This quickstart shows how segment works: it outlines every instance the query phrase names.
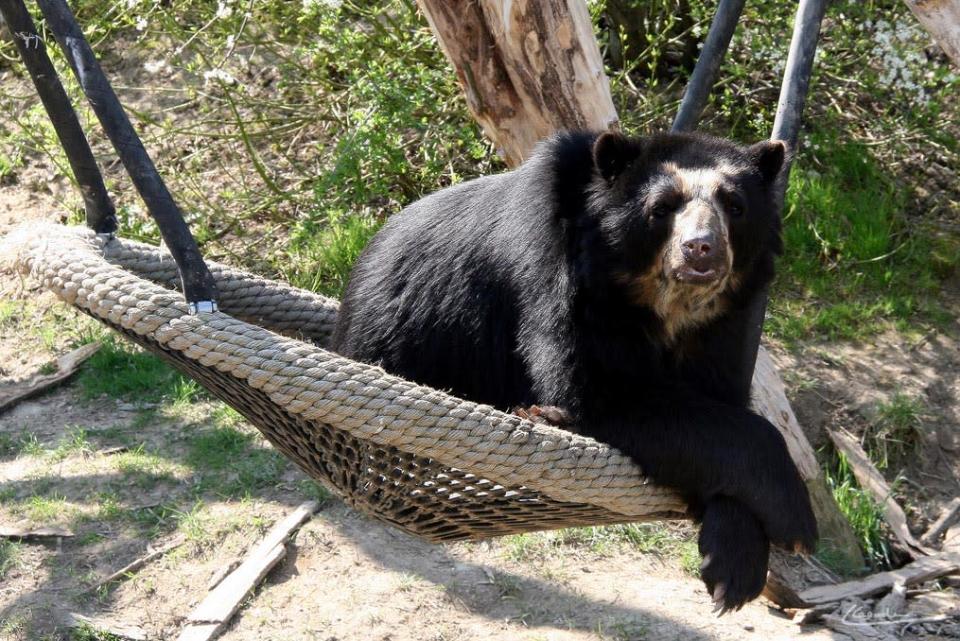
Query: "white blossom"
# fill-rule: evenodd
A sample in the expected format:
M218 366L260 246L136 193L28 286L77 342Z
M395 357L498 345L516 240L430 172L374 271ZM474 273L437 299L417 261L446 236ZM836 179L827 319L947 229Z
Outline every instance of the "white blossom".
M203 75L206 86L215 81L219 81L229 85L239 84L236 78L228 72L218 68L205 71Z

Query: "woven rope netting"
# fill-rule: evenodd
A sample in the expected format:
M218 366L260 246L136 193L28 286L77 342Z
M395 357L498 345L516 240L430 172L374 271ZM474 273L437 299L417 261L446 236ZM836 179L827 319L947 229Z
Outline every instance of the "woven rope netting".
M9 236L4 251L19 271L31 274L59 297L172 364L246 417L272 444L314 478L336 491L348 504L411 533L432 540L469 539L568 526L683 517L685 504L674 492L648 483L634 463L615 449L582 436L539 424L389 375L380 368L353 361L323 349L335 323L338 305L334 300L210 262L220 295L220 311L191 316L180 294L172 288L180 281L172 257L155 247L118 239L105 239L84 228L33 225Z

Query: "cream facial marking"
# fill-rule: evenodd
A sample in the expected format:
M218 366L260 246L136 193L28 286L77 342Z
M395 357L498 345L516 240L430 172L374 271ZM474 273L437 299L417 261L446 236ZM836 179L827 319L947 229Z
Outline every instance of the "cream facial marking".
M662 172L671 178L683 204L673 216L673 227L670 238L653 268L645 274L630 279L630 289L637 302L650 306L663 322L667 339L672 343L682 331L707 323L725 310L728 301L723 294L732 284L733 251L730 243L728 221L718 194L721 189L733 189L732 177L738 168L722 165L717 167L693 169L681 168L674 163L663 163Z

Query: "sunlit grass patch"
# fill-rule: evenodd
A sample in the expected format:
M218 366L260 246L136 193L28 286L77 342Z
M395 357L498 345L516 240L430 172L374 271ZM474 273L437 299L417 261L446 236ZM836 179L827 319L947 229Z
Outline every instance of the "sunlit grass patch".
M889 400L878 405L874 417L869 423L864 436L865 447L873 461L879 469L887 469L891 464L902 463L907 456L918 451L922 441L921 431L926 407L921 399L901 392L896 392Z
M860 339L887 327L920 319L929 322L943 321L943 312L937 301L941 276L954 270L957 260L934 250L947 239L938 240L920 223L908 221L905 215L906 197L865 146L840 139L829 132L822 131L811 136L812 148L800 157L792 173L784 215L785 254L780 261L767 328L774 335L789 341L809 338Z
M861 489L857 483L846 457L838 452L832 465L825 470L826 481L840 510L846 517L853 529L867 561L873 567L889 567L891 563L887 532L882 508L867 491ZM862 568L838 567L834 569L842 573L850 573ZM817 554L825 563L830 564L834 559L828 554Z
M353 265L368 242L380 227L380 222L367 215L349 215L329 214L323 223L307 221L301 223L294 231L293 240L281 267L284 279L296 286L335 297L340 297Z
M101 349L86 362L79 376L79 383L84 396L89 399L103 396L134 401L154 402L168 400L174 403L189 403L200 394L200 386L181 375L155 356L112 334L105 334Z
M191 438L185 461L194 468L199 490L210 491L222 496L238 498L277 483L287 465L286 461L276 450L262 446L254 433L240 431L233 427L218 426L211 429L204 429Z
M504 556L518 562L528 562L542 560L561 553L565 548L580 549L602 556L625 550L633 550L647 554L655 554L677 559L685 571L695 576L699 573L700 559L695 537L687 527L665 522L652 522L569 528L547 532L525 533L503 537L502 541Z
M132 484L143 489L151 488L162 482L173 482L176 478L176 473L179 466L157 455L145 450L145 446L141 445L131 450L117 454L113 458L113 465L122 475L121 483L125 486Z
M35 523L46 525L53 523L59 523L68 522L76 516L78 510L62 495L54 492L49 495L33 495L15 505L13 509Z

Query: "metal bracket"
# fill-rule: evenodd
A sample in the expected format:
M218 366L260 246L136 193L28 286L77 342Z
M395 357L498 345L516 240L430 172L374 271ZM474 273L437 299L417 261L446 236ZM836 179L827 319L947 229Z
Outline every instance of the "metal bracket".
M205 300L203 301L189 302L188 305L190 315L197 315L203 313L211 313L219 311L216 301L210 300Z

